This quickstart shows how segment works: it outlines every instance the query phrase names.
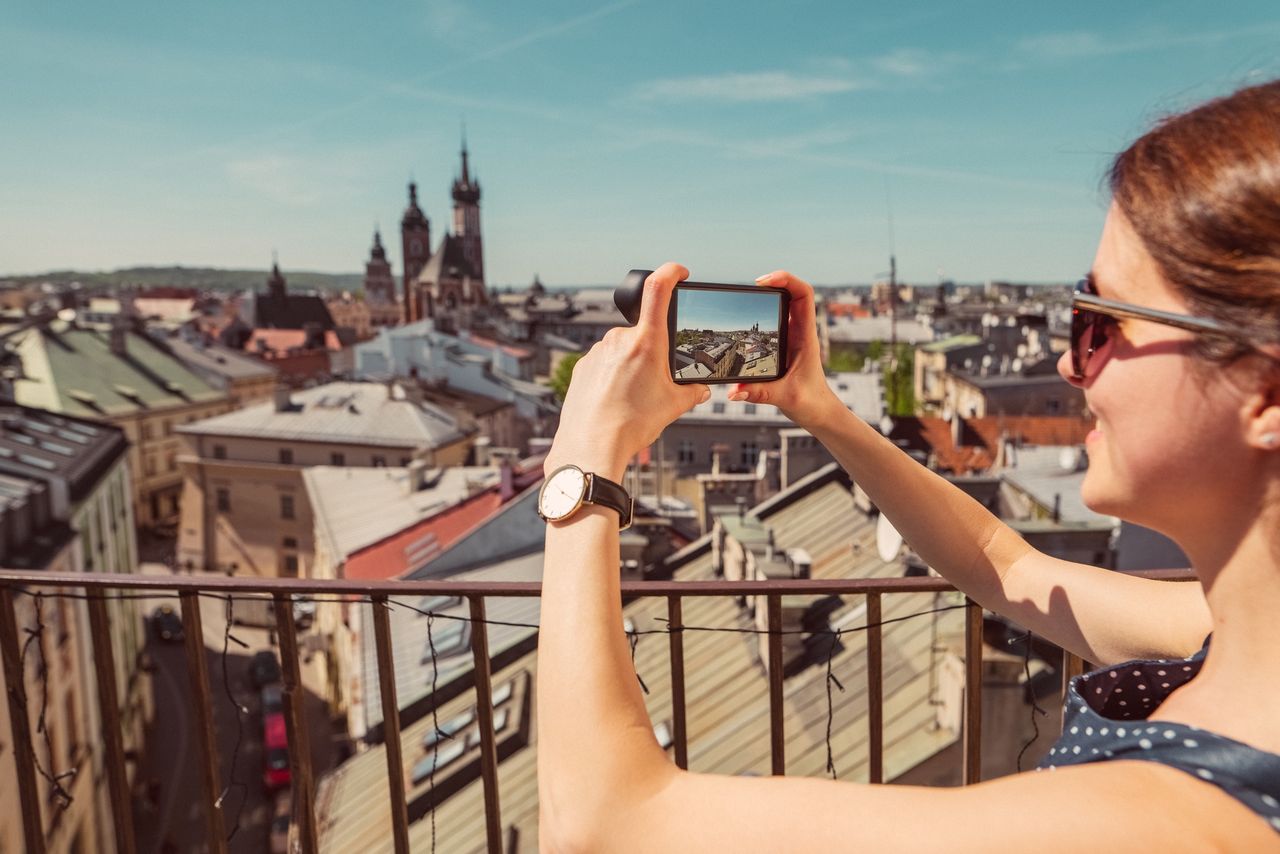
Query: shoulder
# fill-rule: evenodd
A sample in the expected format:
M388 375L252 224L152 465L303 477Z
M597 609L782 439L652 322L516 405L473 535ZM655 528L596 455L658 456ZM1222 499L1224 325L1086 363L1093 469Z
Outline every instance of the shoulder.
M1261 817L1220 788L1177 768L1144 760L1116 760L1041 771L1002 778L956 790L956 808L989 826L999 826L998 817L1004 811L1009 817L1004 823L1013 838L1018 832L1048 834L1057 839L1078 839L1080 831L1090 825L1125 835L1125 847L1141 851L1159 847L1171 850L1240 850L1280 852L1280 834Z

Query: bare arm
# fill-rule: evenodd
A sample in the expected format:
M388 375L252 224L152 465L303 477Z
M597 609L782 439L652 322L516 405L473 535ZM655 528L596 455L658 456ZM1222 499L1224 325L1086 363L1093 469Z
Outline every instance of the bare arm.
M785 286L791 294L788 373L783 379L765 384L737 385L735 398L773 404L820 440L925 561L983 607L1009 617L1037 634L1094 663L1109 664L1135 658L1182 657L1199 649L1212 624L1200 584L1159 582L1053 558L1031 547L1018 534L957 487L915 461L842 406L827 385L820 359L814 316L813 290L807 283L781 270L759 280L762 285Z

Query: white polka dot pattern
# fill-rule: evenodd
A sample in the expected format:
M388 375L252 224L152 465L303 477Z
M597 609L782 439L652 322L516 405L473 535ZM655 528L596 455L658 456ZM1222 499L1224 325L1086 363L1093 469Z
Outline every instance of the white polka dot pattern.
M1071 679L1064 705L1064 733L1035 770L1053 770L1059 766L1122 759L1140 759L1170 765L1229 793L1280 830L1280 756L1186 724L1169 721L1149 721L1149 717L1171 694L1197 676L1212 639L1207 637L1203 649L1186 659L1127 662L1112 669L1094 671Z

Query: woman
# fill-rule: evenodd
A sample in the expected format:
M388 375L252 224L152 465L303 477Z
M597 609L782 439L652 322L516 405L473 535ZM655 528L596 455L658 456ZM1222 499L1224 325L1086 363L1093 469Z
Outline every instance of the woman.
M1117 158L1110 175L1113 198L1089 278L1076 296L1074 347L1058 361L1063 378L1081 388L1098 424L1087 440L1090 462L1082 493L1088 507L1165 532L1188 554L1200 584L1154 582L1049 557L1037 551L965 494L915 462L840 405L827 386L819 358L811 287L781 270L757 281L791 291L791 368L781 381L735 386L730 398L772 404L821 440L924 559L974 600L1104 668L1072 683L1064 734L1040 770L957 789L874 786L814 779L721 777L678 770L655 742L620 629L617 513L593 504L547 528L538 689L540 830L545 849L575 851L988 850L1006 845L1078 851L1083 843L1132 850L1280 850L1280 449L1280 80L1246 89L1162 122ZM619 482L627 460L681 413L710 395L706 386L677 386L669 379L665 322L671 291L687 270L669 263L648 278L638 326L612 330L576 367L546 471L570 464Z

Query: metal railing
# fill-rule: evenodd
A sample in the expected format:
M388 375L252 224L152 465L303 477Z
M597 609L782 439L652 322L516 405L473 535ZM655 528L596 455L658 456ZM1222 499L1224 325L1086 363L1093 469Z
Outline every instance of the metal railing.
M30 854L46 851L14 593L44 590L75 591L87 600L108 785L117 851L136 852L116 682L101 675L116 673L107 604L129 590L174 592L180 600L204 802L203 806L210 851L226 852L226 832L219 791L221 776L199 604L199 596L255 595L272 600L281 654L283 708L294 797L293 818L301 851L314 853L318 848L313 771L303 714L297 636L292 607L295 595L342 597L372 606L394 849L400 854L409 852L405 782L388 606L391 597L433 595L465 598L469 601L488 851L500 854L502 841L489 648L485 604L490 597L540 597L540 582L371 581L52 573L0 570L0 653L7 690L25 842ZM622 582L623 596L666 598L673 708L672 732L675 763L688 768L682 604L689 597L763 596L767 606L771 758L772 774L783 775L786 767L783 693L782 598L796 595L865 597L870 783L883 783L884 756L883 729L882 597L898 594L956 592L947 580L934 577L746 581ZM965 680L962 743L963 784L979 782L982 733L982 607L965 598ZM1153 570L1133 574L1161 580L1192 580L1190 570ZM1084 671L1084 661L1065 653L1063 680Z

